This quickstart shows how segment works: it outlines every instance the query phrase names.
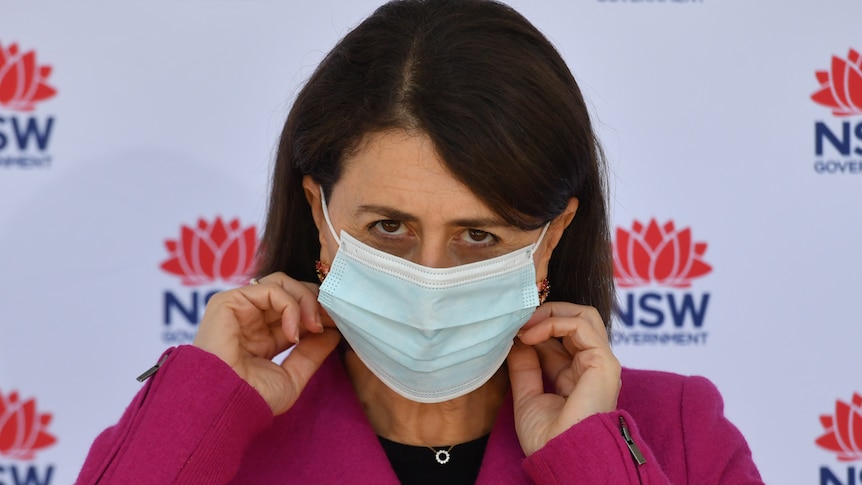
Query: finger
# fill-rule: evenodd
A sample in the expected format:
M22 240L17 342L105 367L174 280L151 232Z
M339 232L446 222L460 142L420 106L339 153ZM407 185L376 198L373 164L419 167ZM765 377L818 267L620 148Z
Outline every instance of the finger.
M318 291L318 285L293 279L282 272L276 272L261 278L260 282L279 286L296 300L299 306L298 318L293 312L285 317L282 322L285 332L292 338L294 342L298 341L300 332L299 325L309 332L320 333L324 330L320 310L320 306L317 301Z
M283 295L272 295L270 290L256 285L252 287L245 287L218 293L209 300L197 334L195 338L195 345L223 357L226 361L231 362L239 357L237 342L248 352L256 356L270 357L287 348L287 339L280 330L273 332L272 325L280 324L282 307L290 305L290 298L285 296L283 290L278 292Z
M261 280L259 284L243 287L227 292L227 296L230 300L227 305L233 312L240 326L240 330L247 339L254 340L262 337L262 332L276 340L279 353L291 343L295 343L298 337L298 326L301 319L300 306L297 298L286 291L279 285Z
M550 317L555 315L559 316L566 310L569 315L573 315L577 312L577 308L567 308L562 305L577 307L579 306L565 302L548 302L539 306L538 306L529 319L522 327L522 332L532 327Z
M548 302L536 308L530 319L522 327L521 331L525 331L552 317L581 317L586 319L593 325L604 328L604 323L598 311L593 306L582 305L566 302Z
M560 328L546 328L542 331L537 331L532 329L546 325L554 325L555 321L548 322L549 319L561 317L581 318L585 320L598 334L604 341L608 342L607 331L601 316L594 307L564 302L551 302L540 306L522 328L519 335L528 344L534 344L542 340L554 337L563 338L564 344L570 353L574 354L578 349L569 339L562 337L570 337Z
M524 344L516 337L507 358L507 363L514 404L517 406L533 397L538 396L544 393L542 370L537 353L532 347Z
M267 313L266 317L269 324L278 323L278 325L270 328L274 336L284 335L290 343L298 343L302 334L310 332L319 333L322 329L318 310L316 286L311 284L295 280L283 273L277 272L261 278L256 283L242 289L262 311L269 306L275 310L276 319L272 321L272 315ZM268 301L264 301L259 295L264 295L268 296ZM260 293L266 290L270 292Z
M552 378L571 366L572 357L559 341L555 339L551 339L532 345L537 353L541 367L546 375Z
M577 353L573 363L578 377L578 381L564 407L564 414L570 417L585 417L597 413L610 411L616 407L621 383L620 379L621 369L619 362L611 354L594 349Z
M285 350L299 339L299 324L303 320L301 302L314 299L314 291L281 273L261 278L257 283L218 294L213 297L206 312L215 315L211 318L222 320L222 336L235 335L240 339L242 348L253 355L270 358ZM225 311L229 312L234 317L227 319L217 317ZM229 320L235 321L228 325Z
M561 322L557 326L566 328L560 333L569 333L562 340L562 345L552 345L557 339L551 339L536 345L543 367L547 373L553 376L558 391L563 394L567 394L571 392L575 385L580 386L584 376L588 370L593 369L604 375L611 374L619 374L619 361L614 355L603 333L599 335L588 325L578 321Z
M576 376L571 372L573 360L572 356L557 339L551 339L537 344L532 347L536 350L543 373L550 381L554 383L556 393L562 396L569 396L576 383Z
M580 350L590 348L605 347L609 348L609 343L603 325L597 325L580 315L562 317L552 316L519 333L519 337L526 345L533 345L554 338L564 338L563 342L569 352L573 354Z

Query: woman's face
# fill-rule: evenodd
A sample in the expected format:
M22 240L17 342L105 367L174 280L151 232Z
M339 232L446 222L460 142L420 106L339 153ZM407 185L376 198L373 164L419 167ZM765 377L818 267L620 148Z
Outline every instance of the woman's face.
M372 247L428 267L450 267L492 258L534 244L540 236L541 229L525 231L508 224L446 170L428 136L398 130L377 133L367 136L359 148L345 161L341 177L333 187L327 203L332 224L337 234L343 230L355 238ZM303 183L320 234L321 262L332 263L339 244L330 232L323 216L318 184L307 175ZM555 219L535 255L537 274L540 280L547 275L547 263L564 227L571 219L577 206L577 199L572 199L568 216Z

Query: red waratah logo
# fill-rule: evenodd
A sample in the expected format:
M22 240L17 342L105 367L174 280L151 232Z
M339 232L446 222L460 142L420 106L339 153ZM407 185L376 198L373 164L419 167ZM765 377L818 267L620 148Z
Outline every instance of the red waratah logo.
M820 89L812 95L811 99L817 103L830 108L835 116L848 116L862 114L862 57L855 49L850 49L846 60L833 56L830 70L817 71L816 76L821 85Z
M213 282L219 280L232 284L245 284L254 268L257 240L255 226L242 227L237 218L226 224L219 216L214 221L210 223L200 218L196 227L182 225L178 240L165 240L166 247L170 254L170 258L161 264L161 268L167 272L181 277L183 285L194 286Z
M816 440L816 444L823 448L836 453L838 460L843 462L862 460L862 395L855 393L850 404L836 400L835 415L821 415L820 420L826 432Z
M51 73L51 66L37 64L35 52L31 50L26 52L20 51L18 45L14 43L5 48L0 43L0 106L19 111L33 111L36 103L52 97L56 94L56 90L47 84L47 79Z
M47 432L46 428L50 423L52 416L48 413L39 413L36 408L36 402L32 398L26 401L21 401L17 392L12 391L7 397L0 392L0 455L21 460L33 460L36 451L52 445L56 442L56 438Z
M713 269L702 259L707 247L706 242L693 242L690 228L676 229L673 222L669 221L660 226L653 218L646 226L635 220L630 231L617 226L614 248L614 274L617 284L622 287L644 286L652 283L670 287L685 288L690 287L692 279L706 275Z

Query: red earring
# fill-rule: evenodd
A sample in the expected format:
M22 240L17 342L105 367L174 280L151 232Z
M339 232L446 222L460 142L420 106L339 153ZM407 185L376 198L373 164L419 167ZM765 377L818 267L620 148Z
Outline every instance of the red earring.
M315 263L315 267L316 273L320 283L323 283L329 271L329 265L325 264L318 260Z
M540 305L544 303L548 296L550 292L550 287L549 280L546 278L537 284L538 294Z

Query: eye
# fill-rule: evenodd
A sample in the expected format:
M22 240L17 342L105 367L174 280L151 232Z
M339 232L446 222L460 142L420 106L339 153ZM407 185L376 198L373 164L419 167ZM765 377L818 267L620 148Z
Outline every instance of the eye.
M472 244L479 245L489 245L496 241L496 237L492 234L488 232L476 229L469 229L464 232L462 238L465 242Z
M405 233L406 229L403 224L399 221L393 220L382 220L374 223L373 227L378 231L386 235L400 235Z

